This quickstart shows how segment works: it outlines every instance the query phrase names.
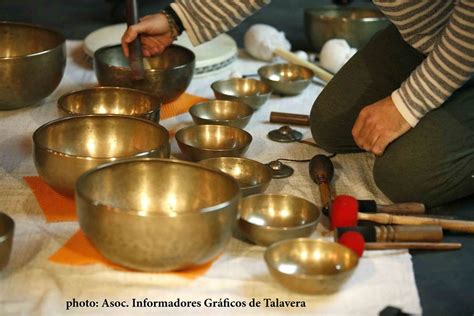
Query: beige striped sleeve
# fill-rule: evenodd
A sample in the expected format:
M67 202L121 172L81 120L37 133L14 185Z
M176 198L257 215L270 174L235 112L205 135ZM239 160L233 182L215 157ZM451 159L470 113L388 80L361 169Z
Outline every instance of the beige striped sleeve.
M233 28L246 18L253 14L272 0L181 0L177 0L170 5L179 17L193 45L197 45L210 40L220 34L228 31Z

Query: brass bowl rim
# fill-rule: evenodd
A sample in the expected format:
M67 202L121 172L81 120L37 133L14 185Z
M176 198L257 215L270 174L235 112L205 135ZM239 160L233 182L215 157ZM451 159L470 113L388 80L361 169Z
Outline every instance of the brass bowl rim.
M28 58L46 54L54 50L63 45L64 45L66 40L64 35L62 33L51 28L42 26L37 24L33 24L20 22L0 21L0 26L5 25L13 25L30 27L41 30L47 31L55 34L56 35L60 38L60 42L58 45L46 50L42 50L34 53L16 56L4 57L0 57L0 61L5 60L10 60Z
M127 216L146 217L170 217L169 215L152 212L145 214L147 215L140 214L140 210L128 208L117 207L102 203L87 196L82 190L82 182L91 174L107 168L111 168L116 165L140 162L152 161L186 165L193 167L197 167L220 175L230 180L235 184L237 193L230 199L226 201L213 205L207 207L199 208L197 213L195 210L180 212L178 213L177 217L186 216L194 216L200 214L208 213L221 210L239 200L241 196L240 188L237 182L234 178L227 174L218 170L196 163L175 159L153 158L129 158L100 165L86 172L80 176L76 182L75 189L75 194L94 206L99 206L107 208L107 211L118 213L126 213Z
M190 65L195 63L196 59L194 52L187 48L183 46L175 44L172 44L167 47L176 47L190 53L191 59L187 62L183 64L173 67L164 69L154 68L144 69L145 73L161 73L170 71L177 70L188 67ZM100 48L94 52L94 58L95 62L105 65L108 69L115 69L123 71L131 71L130 67L119 66L115 66L102 60L96 57L103 51L114 48L121 47L121 43L117 45L108 45Z
M193 118L195 117L202 120L227 123L234 121L239 121L244 120L250 117L254 114L254 112L253 108L248 105L247 103L234 100L219 100L215 99L217 100L210 100L197 103L190 107L188 111ZM248 115L231 119L214 119L204 118L194 113L197 107L202 106L204 105L202 104L215 103L219 103L222 102L228 102L237 104L245 106L243 107L250 112Z
M141 90L130 88L115 86L96 86L98 87L93 87L82 89L73 90L65 94L60 97L57 102L57 107L63 111L71 115L122 115L120 114L112 114L106 113L102 114L98 113L90 114L83 114L78 112L74 112L69 110L64 107L63 101L68 97L75 94L84 92L100 90L124 90L145 95L155 100L158 104L153 107L153 109L147 112L139 113L145 115L149 115L154 113L157 109L161 109L162 104L162 100L157 96L148 92ZM137 116L135 115L129 115L132 116Z
M203 151L218 152L222 152L231 151L236 149L240 149L244 148L250 144L254 140L251 134L243 129L237 127L225 125L211 124L202 124L200 125L192 125L182 128L176 132L175 137L176 141L190 147ZM229 149L229 148L218 149L218 148L214 149L198 147L193 144L188 144L190 143L185 142L181 139L181 135L191 129L195 129L209 126L212 128L222 127L226 129L234 129L244 133L244 134L248 136L249 140L248 142L243 143L243 145L238 147Z
M14 233L15 223L12 217L7 214L3 212L0 212L0 221L2 221L6 222L6 228L7 228L4 234L0 234L0 243L2 243L7 240L11 238L13 231Z
M247 99L245 98L262 97L267 97L271 95L272 93L272 88L267 84L260 80L255 79L251 78L232 78L228 79L218 80L211 84L211 89L215 92L216 92L225 96L237 98L242 98ZM254 81L264 86L267 91L267 92L253 95L241 96L231 95L220 91L220 89L217 89L216 86L222 83L226 82L230 82L231 81Z
M84 115L70 116L64 117L50 121L42 125L36 129L32 136L35 149L39 149L58 155L62 157L69 157L69 158L89 160L91 159L96 160L124 159L130 158L139 157L146 155L159 149L164 145L166 145L166 142L160 146L146 151L140 152L135 155L122 156L116 157L94 157L78 155L72 155L43 146L39 145L39 143L37 139L40 132L52 125L63 121L72 120L76 120L94 117L98 117L102 118L111 117L122 118L141 121L156 126L162 131L166 133L169 142L169 131L161 125L150 120L142 118L127 115L115 114L91 114L89 115Z
M272 82L273 83L297 83L311 81L313 76L315 76L314 72L310 69L306 67L299 65L287 63L275 63L277 64L265 65L263 66L258 69L258 74L263 78ZM285 66L283 65L288 65L292 67L300 68L304 69L308 71L312 74L312 77L305 79L289 80L285 81L279 80L273 80L263 74L263 70L265 70L269 68L273 68L273 66Z
M293 238L279 241L269 245L265 251L264 256L265 261L268 267L275 270L282 275L293 277L300 279L324 279L336 276L342 273L347 273L352 271L358 266L359 262L359 258L357 254L351 249L336 242L324 240L319 238L315 239L309 238ZM296 242L300 242L319 243L329 245L336 245L336 247L340 247L349 253L355 258L355 264L352 266L343 270L337 271L336 273L328 274L311 274L297 273L289 274L282 271L275 267L270 259L271 252L275 251L275 248L279 247L284 244L289 243L294 243Z
M241 217L241 214L239 210L238 216L238 220L249 224L260 229L271 231L289 231L298 230L310 227L318 224L321 219L322 213L320 209L313 203L303 198L293 195L285 194L263 193L255 194L248 196L242 198L241 207L242 209L243 202L247 199L256 198L264 196L275 196L295 198L301 200L303 200L307 202L317 210L319 214L315 220L301 225L291 226L286 226L278 227L266 225L260 225L250 222L246 219Z
M387 19L378 9L371 7L350 7L344 8L346 7L322 6L312 8L308 8L304 10L304 13L312 17L316 17L322 21L332 21L337 20L345 22L349 22L358 21L367 22L386 21ZM374 16L357 18L353 18L345 16L331 16L325 15L325 12L334 10L336 9L342 12L361 11L374 12L380 14L379 16Z

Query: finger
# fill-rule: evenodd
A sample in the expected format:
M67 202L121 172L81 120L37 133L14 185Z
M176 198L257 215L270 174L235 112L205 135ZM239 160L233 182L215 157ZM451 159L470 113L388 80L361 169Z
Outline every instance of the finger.
M371 150L371 152L375 154L377 156L382 156L386 148L389 143L385 140L381 138L378 138L378 140L374 145Z

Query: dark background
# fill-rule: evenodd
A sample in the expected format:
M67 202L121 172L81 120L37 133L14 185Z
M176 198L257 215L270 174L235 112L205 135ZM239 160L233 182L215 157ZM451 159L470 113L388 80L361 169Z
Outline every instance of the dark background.
M446 241L463 242L463 249L459 251L445 252L412 252L416 280L421 299L424 315L474 315L474 239L471 235L451 234L447 233ZM27 22L52 27L64 33L68 39L82 39L89 33L101 27L111 24L123 22L124 12L123 0L0 0L0 20ZM230 33L242 47L242 36L249 26L255 23L263 23L272 25L278 29L284 31L295 49L309 49L309 45L306 41L303 24L303 9L325 4L331 4L331 0L273 0L271 4L245 21ZM471 197L431 211L435 213L458 216L465 219L474 220L474 197ZM150 14L158 11L171 1L165 0L137 0L140 7L140 15ZM353 1L355 5L370 5L369 1ZM386 273L396 273L396 271L390 271Z

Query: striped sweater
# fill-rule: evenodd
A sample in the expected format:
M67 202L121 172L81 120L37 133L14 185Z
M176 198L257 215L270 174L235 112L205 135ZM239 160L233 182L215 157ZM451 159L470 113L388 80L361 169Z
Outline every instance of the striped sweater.
M474 74L474 0L373 0L379 9L395 24L404 40L416 49L427 55L426 59L422 62L392 95L392 100L401 114L412 127L428 112L442 105L447 98L467 81ZM209 40L221 33L229 30L271 1L269 0L176 0L172 7L180 18L191 40L195 45Z

